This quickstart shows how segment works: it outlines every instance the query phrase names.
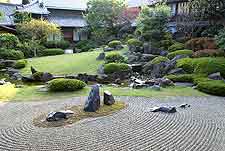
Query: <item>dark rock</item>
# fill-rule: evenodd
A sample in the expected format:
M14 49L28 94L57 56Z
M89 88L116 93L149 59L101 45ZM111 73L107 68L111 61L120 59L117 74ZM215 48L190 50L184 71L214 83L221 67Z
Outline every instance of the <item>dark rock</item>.
M122 45L118 45L118 47L117 45L115 49L117 50L120 50L124 48Z
M18 73L21 72L17 69L11 68L7 68L7 69L6 73L10 76L15 75L13 74Z
M146 88L148 87L148 85L143 83L141 84L137 83L134 83L130 84L130 88L131 87L135 89L139 89Z
M1 59L0 61L0 65L6 68L7 67L15 67L13 66L17 63L16 62L15 60L5 60Z
M168 55L168 51L161 51L160 54L160 56L167 56Z
M35 68L31 66L31 71L32 75L38 72Z
M150 43L144 43L143 45L143 49L145 54L151 54L151 53L150 50L151 52L151 47Z
M98 57L97 56L96 60L104 60L105 58L105 53L103 52L101 53L100 53Z
M84 110L86 112L93 112L97 111L100 107L100 100L99 87L98 85L94 85L92 88L90 93L89 94L88 98L85 103Z
M115 48L105 47L104 49L104 53L105 52L113 51L114 49Z
M47 82L53 79L55 77L50 73L44 72L41 78L41 82Z
M113 105L115 102L115 100L112 94L108 91L104 91L104 104L107 105Z
M138 72L138 73L142 72L143 66L142 64L132 64L130 65L133 72Z
M173 75L181 74L185 74L186 72L181 68L175 68L177 69L173 69L169 72L167 73L170 74L175 74Z
M181 103L180 108L184 108L191 107L191 105L187 104L182 104Z
M169 113L173 113L177 112L176 108L174 107L156 107L154 108L153 109L152 107L151 112L158 112Z
M173 80L172 82L170 79L166 78L157 78L159 79L154 79L155 81L155 85L158 85L162 87L173 86L174 86Z
M11 75L10 79L15 80L22 80L22 75L19 73L13 73L15 74Z
M35 81L32 76L23 76L22 79L23 82L35 82Z
M207 77L210 79L215 80L224 80L224 78L222 77L220 72L218 72L216 73L211 74Z
M138 61L147 62L148 62L152 60L157 57L158 57L158 55L146 54L142 54L142 56L140 60Z
M49 113L46 119L48 122L54 121L58 121L63 119L67 119L70 115L74 114L74 112L69 110L66 111L52 112Z
M100 65L98 69L98 74L104 74L104 65Z

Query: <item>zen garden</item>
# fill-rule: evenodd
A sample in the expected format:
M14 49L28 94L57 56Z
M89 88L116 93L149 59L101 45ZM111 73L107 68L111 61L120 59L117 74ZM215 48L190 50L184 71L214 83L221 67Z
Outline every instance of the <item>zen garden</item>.
M0 151L225 151L225 2L221 0L83 0L24 0L20 2L0 1Z

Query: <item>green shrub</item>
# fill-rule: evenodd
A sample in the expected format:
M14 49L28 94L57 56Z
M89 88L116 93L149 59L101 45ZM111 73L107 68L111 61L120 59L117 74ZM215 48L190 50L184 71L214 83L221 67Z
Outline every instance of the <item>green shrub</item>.
M139 40L134 38L130 39L129 39L127 43L128 43L129 46L133 46L140 47L144 44Z
M75 50L78 49L82 50L79 52L86 52L90 50L91 49L93 49L97 47L98 46L97 43L91 40L83 40L79 42L75 45Z
M123 44L121 42L117 40L114 40L110 42L109 41L108 46L112 48L117 48L115 47L119 46Z
M107 74L109 74L122 71L126 71L130 69L128 65L123 63L108 63L110 64L106 64L104 67L104 72Z
M225 56L225 54L223 50L217 49L203 49L205 50L200 50L193 53L193 57L195 58L204 57L221 57Z
M17 51L10 49L5 49L1 51L0 52L0 59L4 59L17 60L25 58L24 57L24 55L22 51Z
M173 81L174 82L193 82L194 80L194 75L192 74L183 74L179 75L170 75L164 76L167 78Z
M218 36L216 36L216 42L219 48L222 48L220 49L225 50L225 28L219 32Z
M46 49L45 47L41 45L37 45L36 43L35 47L31 42L28 41L28 42L19 43L16 48L18 51L22 51L24 54L25 58L30 58L34 57L34 50L36 50L38 55L39 54L44 50Z
M58 41L54 40L56 41L48 41L44 43L44 46L47 48L56 48L67 49L70 45L70 43L69 42L64 40Z
M59 48L54 48L50 49L46 49L41 52L41 56L49 56L60 55L64 54L64 50L63 50Z
M168 49L169 52L173 52L179 50L183 50L185 47L183 43L176 42L175 44L171 45Z
M162 62L166 62L170 60L166 57L160 56L159 56L155 58L151 61L151 64L158 64Z
M4 34L0 34L0 46L4 48L11 49L15 49L16 45L19 43L19 39L14 35L9 33L2 33Z
M14 66L15 69L20 69L25 68L28 62L26 61L28 60L18 60Z
M170 59L172 59L178 55L183 55L192 56L193 52L192 50L179 50L169 53L167 57Z
M202 50L207 49L217 49L216 43L214 39L212 38L205 37L201 37L199 38L195 38L190 40L185 43L185 48L190 49L194 51Z
M105 57L106 64L107 63L123 63L125 60L125 58L121 55L118 53L114 52L109 54Z
M225 75L225 58L221 57L215 58L209 57L205 57L207 58L193 58L195 59L187 58L181 59L177 61L177 67L179 68L183 68L186 72L190 73L205 74L209 75L210 74L214 73L219 72L223 75Z
M204 80L206 81L202 81L198 82L197 89L203 92L214 95L221 96L225 96L225 82L221 80L222 81L218 80Z
M73 79L55 79L51 81L50 81L48 85L49 86L49 90L51 91L58 92L63 91L61 92L66 91L74 91L79 90L85 87L86 85L85 83L79 80Z

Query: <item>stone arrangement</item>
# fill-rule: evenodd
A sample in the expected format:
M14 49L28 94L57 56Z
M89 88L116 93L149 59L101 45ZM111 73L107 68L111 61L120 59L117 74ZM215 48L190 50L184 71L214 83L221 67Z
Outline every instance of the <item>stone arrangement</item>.
M84 110L86 112L96 112L100 107L100 100L99 87L98 85L94 85L91 90L87 99L85 103Z
M115 102L115 100L112 94L108 91L104 91L104 104L107 105L113 105Z
M49 113L46 119L48 122L57 121L64 119L66 119L70 117L70 116L74 114L74 112L70 110L67 110L65 111L51 112Z

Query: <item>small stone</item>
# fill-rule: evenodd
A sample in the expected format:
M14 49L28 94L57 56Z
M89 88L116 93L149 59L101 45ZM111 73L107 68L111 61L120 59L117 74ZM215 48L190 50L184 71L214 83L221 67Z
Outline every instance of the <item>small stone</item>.
M115 100L112 94L108 91L104 91L104 104L107 105L113 105L115 102Z
M96 60L104 60L105 58L105 53L103 52L101 53L100 53L98 57L97 56Z
M173 113L177 112L176 107L155 107L151 109L151 112L158 112L169 113Z

